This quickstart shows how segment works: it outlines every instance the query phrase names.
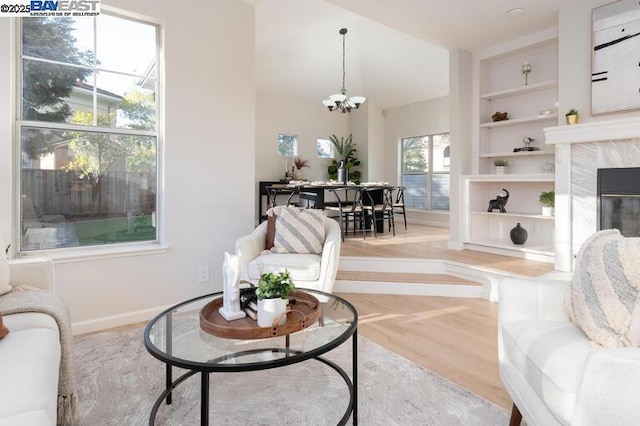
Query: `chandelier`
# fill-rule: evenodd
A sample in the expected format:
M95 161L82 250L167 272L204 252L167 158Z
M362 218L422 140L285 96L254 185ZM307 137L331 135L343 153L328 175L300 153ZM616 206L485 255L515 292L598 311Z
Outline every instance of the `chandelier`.
M339 93L329 96L329 98L322 101L324 105L331 111L338 111L342 113L348 113L354 108L358 109L360 105L365 102L366 98L362 96L354 96L347 99L345 85L345 36L348 30L346 28L342 28L339 32L343 38L343 56L342 83L342 87Z

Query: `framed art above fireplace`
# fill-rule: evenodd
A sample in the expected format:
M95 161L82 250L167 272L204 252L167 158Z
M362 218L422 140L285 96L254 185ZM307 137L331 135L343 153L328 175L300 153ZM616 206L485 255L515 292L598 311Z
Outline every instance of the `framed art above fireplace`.
M640 3L635 0L620 0L592 10L592 102L592 114L600 114L637 109L640 108L640 70L638 53L640 49Z

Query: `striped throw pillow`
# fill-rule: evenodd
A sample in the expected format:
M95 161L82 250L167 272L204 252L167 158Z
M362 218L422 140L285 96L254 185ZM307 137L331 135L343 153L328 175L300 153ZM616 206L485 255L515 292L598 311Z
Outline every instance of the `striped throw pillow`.
M321 254L323 248L325 237L325 215L322 210L310 209L300 210L296 208L289 208L280 210L276 217L276 225L274 243L274 247L270 250L275 253L302 253Z
M591 236L582 246L577 256L574 273L567 300L567 313L575 324L579 326L592 341L601 346L606 347L640 346L640 305L639 300L640 292L640 238L624 238L617 229L600 231Z

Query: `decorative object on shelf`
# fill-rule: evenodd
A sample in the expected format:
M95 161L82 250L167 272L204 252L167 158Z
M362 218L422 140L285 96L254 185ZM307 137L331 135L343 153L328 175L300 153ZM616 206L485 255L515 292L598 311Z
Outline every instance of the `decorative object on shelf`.
M301 180L303 179L302 172L302 168L309 167L308 160L305 160L299 157L296 157L293 161L293 163L295 167L294 179Z
M546 192L542 191L539 197L539 202L543 205L542 210L542 216L554 216L555 196L555 191L550 191Z
M521 70L524 75L525 79L525 86L529 85L528 84L528 74L532 71L532 67L527 60L522 64Z
M577 110L575 109L570 109L565 116L566 120L566 124L569 125L577 124L579 120L579 116Z
M244 318L247 314L241 309L240 300L240 288L239 284L240 268L240 256L236 255L232 255L225 251L224 257L223 270L223 306L219 308L219 313L228 321Z
M491 118L493 122L508 120L508 112L504 112L504 113L498 111L492 115Z
M348 31L346 28L342 28L339 32L342 36L343 40L343 55L342 82L342 86L340 93L329 96L329 98L322 101L325 106L331 111L338 111L342 113L349 113L353 108L358 109L360 105L365 102L366 98L362 96L354 96L347 99L346 95L345 80L345 36Z
M495 199L490 200L489 205L487 212L493 212L493 210L498 209L500 213L506 213L505 205L508 201L510 195L508 190L504 188L502 190L507 195L497 195Z
M537 147L531 147L530 144L536 139L526 136L523 139L523 141L524 147L516 148L514 148L513 152L527 152L538 151L541 150Z
M509 164L508 160L507 160L499 158L494 160L495 172L497 174L505 174L505 170L506 168Z
M357 150L356 147L357 144L353 141L352 133L347 138L341 137L339 140L336 135L332 135L330 139L334 146L336 152L340 159L340 161L334 160L332 162L328 167L329 179L336 180L345 184L349 181L352 181L356 183L360 183L361 173L359 170L351 170L360 165L360 161L354 155ZM344 162L345 174L344 180L341 180L338 174L340 166L342 162Z
M512 228L510 232L510 238L513 243L514 244L519 245L523 245L526 241L528 237L528 233L525 228L522 227L520 223L517 223L516 227Z
M275 321L282 326L286 321L286 313L289 294L295 287L288 270L281 273L268 273L262 274L256 290L258 314L258 326L263 327L271 327Z
M557 108L550 108L548 109L542 110L539 112L539 116L543 117L557 113Z
M551 162L545 162L540 166L540 170L542 173L546 173L551 174L555 172L555 164Z

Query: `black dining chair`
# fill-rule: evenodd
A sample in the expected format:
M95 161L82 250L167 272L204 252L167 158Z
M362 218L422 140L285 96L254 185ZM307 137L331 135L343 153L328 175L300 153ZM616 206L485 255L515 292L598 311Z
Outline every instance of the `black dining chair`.
M370 216L375 239L377 238L378 228L378 224L381 223L384 227L384 221L387 220L392 235L395 236L395 227L393 203L393 193L392 188L386 187L382 188L370 187L362 188L362 194L363 202L362 207L365 214Z
M358 225L362 231L363 239L366 239L366 233L362 203L362 195L361 188L357 187L342 187L338 188L332 188L328 191L333 194L337 202L337 205L329 204L324 206L328 216L336 218L340 225L342 233L342 241L344 241L349 229L349 223L353 223L353 234L355 235Z
M392 193L393 207L394 215L399 214L403 216L404 222L405 230L407 230L407 221L406 216L404 196L404 192L406 188L405 186L394 186L392 189Z
M283 205L289 205L293 197L298 191L296 188L292 188L283 186L267 186L266 189L268 201L267 209L274 207L278 205L278 201L277 199L279 195L288 195L287 201Z
M318 194L314 192L310 192L300 191L298 194L298 199L296 203L292 203L290 198L287 205L294 205L299 207L315 209L318 202Z

